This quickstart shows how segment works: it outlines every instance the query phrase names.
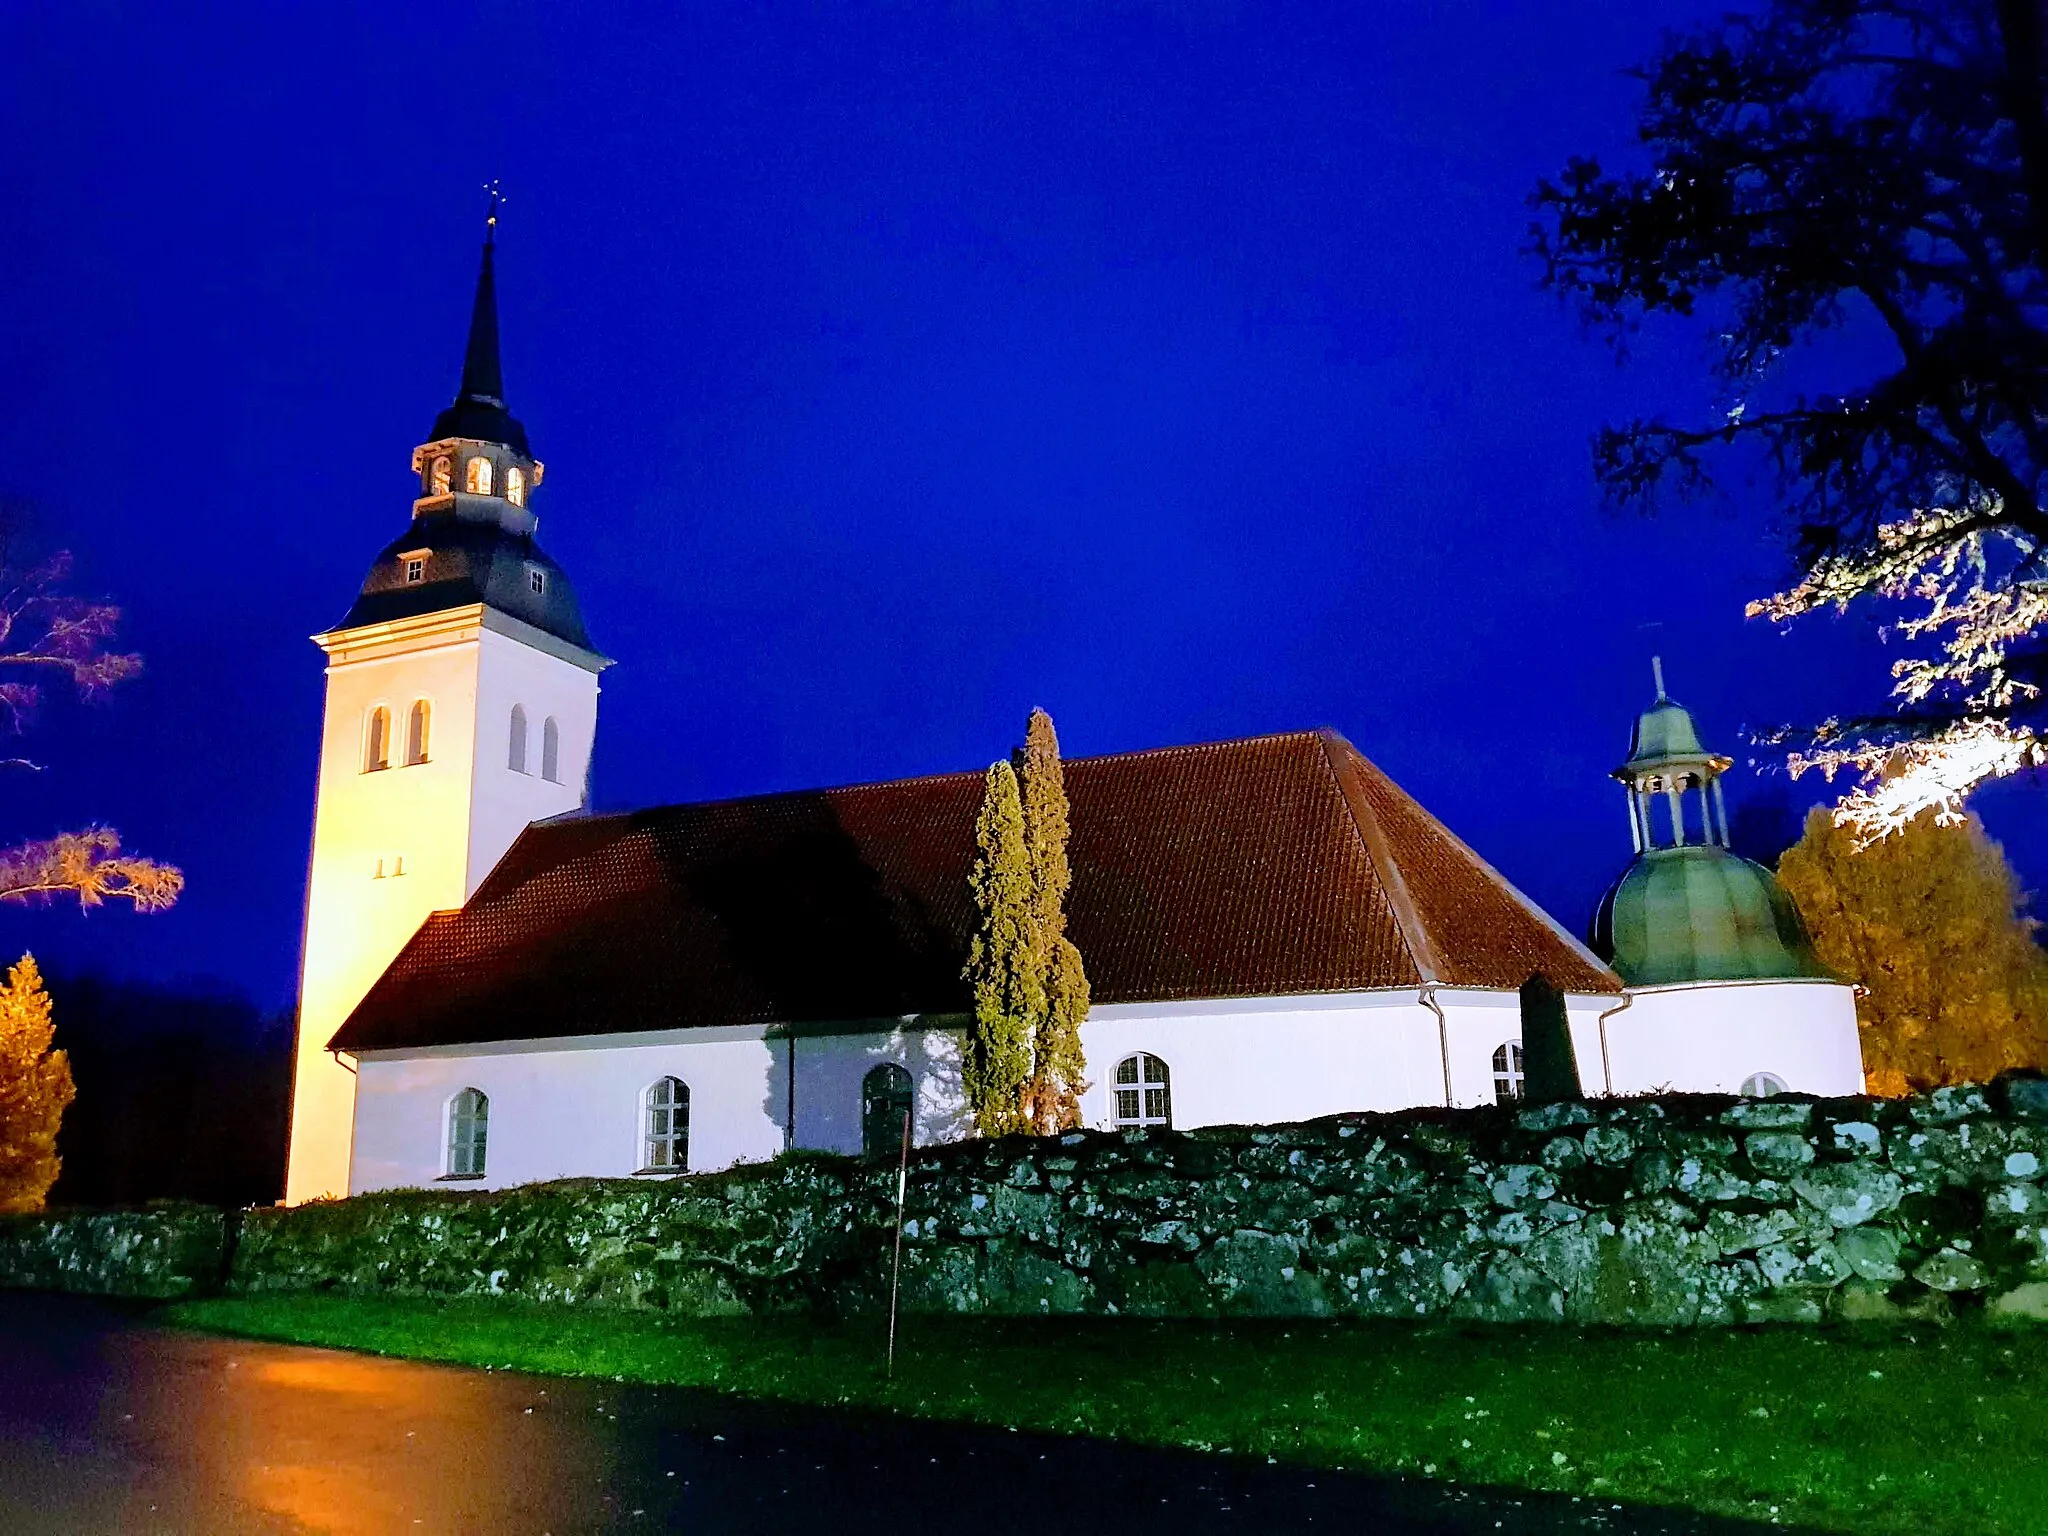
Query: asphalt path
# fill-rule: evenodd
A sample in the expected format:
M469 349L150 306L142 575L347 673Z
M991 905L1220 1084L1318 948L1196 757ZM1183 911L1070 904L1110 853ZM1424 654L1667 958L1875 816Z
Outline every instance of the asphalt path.
M517 1536L674 1531L700 1536L952 1536L1258 1532L1425 1533L1733 1533L1757 1526L1679 1514L1110 1443L747 1404L699 1392L437 1366L319 1349L227 1340L156 1326L144 1311L74 1298L0 1293L0 1533L12 1536L109 1532L201 1536L283 1533L390 1536L413 1532Z

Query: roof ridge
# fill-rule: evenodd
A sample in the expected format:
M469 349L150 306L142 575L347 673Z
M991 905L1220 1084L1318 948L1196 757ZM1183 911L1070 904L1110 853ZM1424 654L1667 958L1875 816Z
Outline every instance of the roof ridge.
M1573 934L1454 832L1446 823L1416 803L1418 807L1454 850L1468 860L1511 899L1514 904L1538 922L1580 959L1596 971L1620 978L1609 965L1598 958L1583 941ZM1331 731L1328 741L1341 746L1356 762L1377 775L1399 794L1408 795L1387 773L1340 734Z
M1440 977L1434 945L1412 897L1387 835L1356 781L1356 768L1350 760L1367 761L1342 734L1327 728L1316 733L1325 765L1337 786L1393 914L1400 936L1424 985L1435 985Z
M985 767L736 794L707 799L667 801L614 811L565 813L530 824L549 828L631 818L673 810L704 809L806 796L842 795L980 778L988 771ZM1310 742L1330 736L1343 740L1332 728L1322 727L1254 736L1177 744L1081 757L1063 757L1066 768L1289 741Z

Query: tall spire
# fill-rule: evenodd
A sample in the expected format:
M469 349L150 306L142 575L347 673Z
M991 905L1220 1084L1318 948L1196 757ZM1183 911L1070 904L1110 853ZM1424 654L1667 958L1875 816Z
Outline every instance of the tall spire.
M503 406L504 400L494 273L494 240L500 202L494 188L486 223L486 235L474 299L459 396Z
M489 189L490 200L459 390L454 403L437 417L433 430L434 439L467 438L499 443L525 454L528 450L523 427L505 409L494 269L495 237L501 200L494 182Z

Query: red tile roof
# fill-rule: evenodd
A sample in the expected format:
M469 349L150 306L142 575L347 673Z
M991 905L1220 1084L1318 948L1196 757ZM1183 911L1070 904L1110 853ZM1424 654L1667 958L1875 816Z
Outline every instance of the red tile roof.
M562 820L527 830L462 910L432 915L334 1037L335 1048L355 1050L748 1023L858 1020L967 1010L960 973L974 917L968 889L980 772ZM1098 1003L1319 993L1421 985L1513 988L1538 971L1568 992L1618 992L1620 981L1335 732L1310 732L1067 761L1072 816L1070 922Z

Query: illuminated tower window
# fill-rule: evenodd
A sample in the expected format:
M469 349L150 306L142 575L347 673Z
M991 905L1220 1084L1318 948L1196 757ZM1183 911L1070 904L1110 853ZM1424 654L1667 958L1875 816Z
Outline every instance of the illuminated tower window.
M559 783L559 756L560 734L556 719L548 716L544 721L542 734L541 775L548 782Z
M405 762L409 765L425 763L428 759L430 718L430 706L428 700L420 699L413 704L409 719Z
M430 479L430 493L437 496L450 494L452 487L452 459L447 455L440 455L433 460Z
M489 458L473 457L466 464L466 488L471 494L490 495L493 483L493 467Z
M507 500L514 506L524 506L526 495L526 474L520 467L512 466L506 470L505 491Z
M511 711L509 737L508 766L511 770L522 774L527 772L528 738L527 717L522 705L515 705Z
M390 741L390 711L381 705L371 709L366 722L364 768L366 772L382 770L389 767Z

